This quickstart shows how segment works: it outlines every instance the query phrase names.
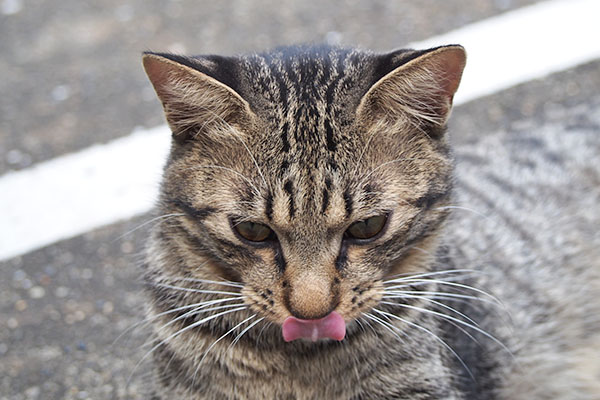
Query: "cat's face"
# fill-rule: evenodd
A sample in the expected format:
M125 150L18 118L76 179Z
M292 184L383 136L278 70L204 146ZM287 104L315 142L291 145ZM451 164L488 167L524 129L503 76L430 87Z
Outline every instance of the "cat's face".
M302 50L234 59L211 57L188 59L166 55L145 55L145 67L163 103L175 138L171 157L165 171L160 204L164 214L181 213L181 217L161 228L165 248L179 260L164 274L216 280L225 279L241 283L248 306L267 320L280 325L291 316L303 320L321 319L335 311L348 323L380 302L383 280L392 275L420 272L435 250L436 236L445 217L450 194L452 164L442 132L464 64L464 50L456 46L424 52L397 52L383 56L334 49Z

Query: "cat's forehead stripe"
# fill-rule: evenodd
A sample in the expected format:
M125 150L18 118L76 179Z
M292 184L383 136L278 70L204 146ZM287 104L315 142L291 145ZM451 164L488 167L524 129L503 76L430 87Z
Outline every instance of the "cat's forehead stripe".
M356 86L358 78L354 72L355 64L368 54L356 50L334 49L327 49L305 52L291 53L284 50L266 55L257 55L246 57L244 61L245 75L248 81L246 90L255 92L249 94L254 97L258 88L262 97L268 101L268 117L271 122L276 122L275 129L280 142L279 147L283 155L294 154L294 159L285 159L286 164L300 157L306 162L313 159L326 160L330 167L335 169L337 164L332 154L338 150L340 138L340 107L345 106L335 103L340 93Z
M265 199L265 215L267 219L267 220L272 221L273 217L273 196L271 192L269 191Z
M294 196L294 185L291 180L287 180L284 185L284 190L288 196L288 211L290 219L294 218L296 211Z
M352 215L354 202L350 190L347 188L344 192L343 196L344 200L344 204L346 216L346 218L348 218Z

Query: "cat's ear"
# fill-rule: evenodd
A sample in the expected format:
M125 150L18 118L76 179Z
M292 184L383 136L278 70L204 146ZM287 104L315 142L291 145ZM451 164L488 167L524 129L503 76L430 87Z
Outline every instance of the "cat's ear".
M229 60L221 57L191 58L167 54L145 52L143 56L143 64L146 72L163 106L167 120L173 133L175 140L180 143L193 139L208 131L212 135L226 132L232 125L243 126L253 117L249 104L233 89L226 82L231 79L231 65L220 65L220 63L227 64Z
M433 133L442 132L450 113L454 94L458 88L466 61L466 54L463 47L456 45L452 45L421 51L400 51L380 56L376 70L381 76L362 98L357 110L357 116L368 123L386 120L391 124L398 122L408 122L422 129Z

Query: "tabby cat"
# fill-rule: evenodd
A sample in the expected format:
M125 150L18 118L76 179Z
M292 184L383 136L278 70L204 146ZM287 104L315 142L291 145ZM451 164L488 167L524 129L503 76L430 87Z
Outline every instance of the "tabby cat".
M161 219L150 236L144 272L155 341L147 355L154 357L154 399L600 399L600 310L597 250L551 200L563 183L580 179L565 155L552 173L537 173L552 162L542 156L550 144L538 139L535 145L479 143L465 159L464 176L456 173L445 127L467 58L463 47L451 45L421 51L401 50L385 54L326 46L286 47L266 53L235 57L205 56L192 57L150 52L143 54L144 67L160 99L173 134L172 149L165 170L157 210ZM507 185L526 193L516 201L505 195ZM528 170L519 167L512 156L530 160Z

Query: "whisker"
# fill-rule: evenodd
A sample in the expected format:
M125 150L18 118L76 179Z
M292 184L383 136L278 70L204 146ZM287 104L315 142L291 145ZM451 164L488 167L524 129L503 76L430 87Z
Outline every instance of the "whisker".
M390 313L373 308L373 312L374 311L380 314L385 315L398 320L404 323L414 327L427 333L433 337L452 353L458 360L465 369L473 381L475 381L474 375L462 359L456 352L456 351L437 335L428 329L421 326L417 324L395 315Z
M396 278L383 281L384 284L389 283L401 282L407 279L413 279L417 278L434 276L439 275L456 274L469 272L467 273L477 273L481 272L476 270L470 269L452 269L450 270L436 271L432 272L422 273L417 274L405 273L398 274L393 276L403 276L400 278Z
M126 232L119 236L110 243L114 243L125 237L149 224L153 223L153 222L174 217L185 216L185 214L183 213L170 213L172 214L167 214L155 217L142 223L134 228Z
M404 339L400 337L396 331L400 332L401 333L406 336L407 334L404 332L398 329L389 322L387 322L377 317L370 313L365 313L364 316L379 324L394 335L400 342L405 343Z
M460 316L476 326L480 325L475 321L465 314L445 304L429 298L421 296L407 296L407 298L417 298L429 301L430 303L435 304L448 310L455 313ZM396 306L403 306L406 304L384 301L382 301L381 304L384 304Z
M485 336L489 339L493 341L501 347L506 351L512 356L512 352L499 340L492 335L478 327L477 324L473 325L464 321L446 314L438 312L433 310L423 309L424 308L399 303L395 303L402 307L416 310L422 312L427 313L438 316L462 325L468 328L472 329L481 334ZM469 318L470 322L472 320Z
M152 320L168 314L191 308L196 307L195 310L203 310L203 312L213 311L220 308L216 307L204 310L203 309L211 306L215 304L231 301L239 300L239 298L227 298L225 299L218 299L197 303L189 305L183 306L177 308L162 312L153 316L151 319ZM235 306L235 305L227 305L219 307L223 308ZM238 303L237 305L241 305L245 303Z
M416 246L409 246L408 249L414 249L419 251L427 255L431 255L429 256L435 257L435 254L420 247Z
M189 282L202 283L213 284L234 287L239 288L243 288L244 286L245 285L239 283L228 281L219 281L202 279L185 277L167 277L167 280L173 280Z
M358 317L360 318L355 319L356 323L358 324L361 329L363 333L366 333L366 330L361 321L362 319L362 317Z
M389 287L389 289L403 288L405 287L422 285L429 283L434 283L451 286L473 291L481 294L485 296L490 298L499 304L502 304L497 298L487 292L469 285L437 279L407 279L402 282L410 283L408 282L415 282L408 285L401 285Z
M151 354L159 347L163 345L172 339L189 330L200 326L209 321L227 314L235 312L244 310L248 308L247 306L243 306L234 309L221 312L204 318L177 331L170 335L166 338L150 349L137 363L132 371L128 380L129 381L141 363Z
M383 298L403 298L407 295L423 295L432 296L432 298L457 301L455 299L465 300L469 300L480 301L484 303L491 304L499 306L497 303L484 298L477 297L463 294L446 292L424 291L415 291L385 290Z
M472 340L480 346L480 342L464 328L457 324L452 321L448 320L449 321L446 321L459 330L468 337ZM474 324L477 325L473 320L464 314L457 311L452 308L449 307L451 310L456 312L470 321L473 321ZM399 305L401 304L395 303L385 302L381 302L382 304L395 305ZM440 305L441 306L446 306L442 303L436 302L435 303ZM427 299L425 300L431 300L429 299L425 298Z
M493 222L493 220L488 216L476 210L467 207L461 206L447 205L449 206L445 206L434 208L434 210L439 210L454 209L472 212L473 213L477 215L482 217L491 222Z
M126 329L115 339L111 345L112 346L124 335L133 329L143 324L147 324L161 317L162 316L166 315L187 309L197 307L197 310L216 304L229 301L236 301L240 298L226 298L224 299L219 299L206 301L183 306L172 309L156 314L151 317L135 323L131 326Z
M163 329L181 320L201 314L219 310L224 309L245 306L245 303L236 303L236 304L214 307L206 309L202 309L205 307L198 307L191 310L173 319L159 327L158 330ZM142 347L149 346L151 343L156 341L158 339L153 339L143 344Z
M239 297L243 297L242 293L236 292L218 291L212 290L197 289L181 287L162 283L155 283L152 285L159 287L190 292L196 293L211 294L219 294L235 296Z
M192 382L193 383L198 372L205 359L212 348L223 339L231 333L236 329L250 320L256 317L256 314L255 314L245 319L241 322L237 324L232 328L213 342L204 353L195 370L193 375Z
M192 386L196 380L196 376L204 360L212 348L219 342L226 337L232 332L247 322L256 317L256 314L253 314L229 330L223 335L222 335L210 345L210 346L204 353L194 372L192 380ZM243 331L242 334L252 327L258 322L262 321L265 318L261 318L257 321L256 321ZM229 351L231 344L230 344L225 351Z
M364 319L365 320L362 320L371 330L374 334L378 336L378 332L376 331L368 320ZM369 313L361 313L361 315L360 319L363 319L361 318L366 317L366 314L371 314Z
M261 336L266 328L272 325L273 325L273 323L269 321L264 321L266 322L263 326L259 332L257 336L257 343L261 337Z
M247 327L241 332L236 337L232 342L229 347L228 350L236 344L246 332L247 332L253 327L260 322L266 318L264 317L262 317L255 321Z

